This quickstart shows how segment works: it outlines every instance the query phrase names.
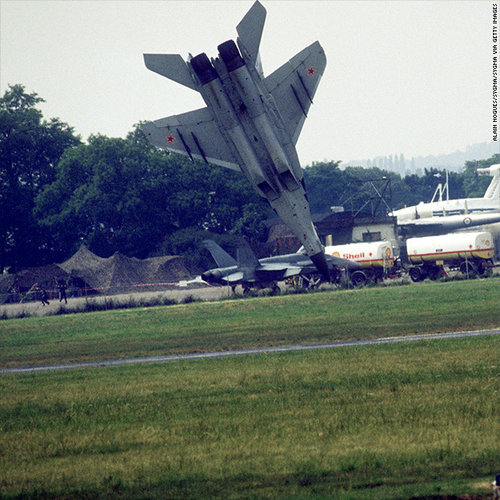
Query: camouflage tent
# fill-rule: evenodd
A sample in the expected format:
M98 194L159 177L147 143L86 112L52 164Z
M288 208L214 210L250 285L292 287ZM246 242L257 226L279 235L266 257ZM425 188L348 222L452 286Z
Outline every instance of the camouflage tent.
M37 300L39 297L39 288L43 288L49 292L49 297L55 297L57 294L56 282L60 280L69 283L70 277L68 273L57 264L50 264L43 266L26 268L15 274L8 274L0 275L0 303L11 302L19 302L25 300Z
M172 285L181 280L188 279L199 273L185 262L185 258L178 256L166 256L143 259L131 258L118 253L108 258L99 257L83 246L69 259L59 266L70 275L73 280L80 280L92 290L101 293L120 293L164 288Z
M102 258L92 252L83 244L74 255L63 263L25 269L15 274L8 274L0 276L0 303L9 302L18 302L24 300L35 300L39 298L38 288L42 287L48 291L50 298L55 298L57 294L56 281L62 280L66 283L68 297L100 293L106 294L119 293L130 293L145 290L160 290L168 288L181 280L187 280L199 274L198 270L189 265L182 256L166 256L141 259L127 257L117 252L109 258Z

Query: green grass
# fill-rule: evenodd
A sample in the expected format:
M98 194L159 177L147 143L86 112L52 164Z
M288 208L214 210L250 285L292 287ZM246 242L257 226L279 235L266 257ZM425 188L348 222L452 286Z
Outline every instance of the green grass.
M488 488L500 463L500 420L498 384L500 336L262 355L50 373L0 376L0 498L276 498L299 497L355 499L445 498L449 495L474 495L487 499ZM0 326L0 366L11 366L287 344L369 338L414 333L499 327L500 279L481 280L276 297L1 321Z
M337 340L358 339L431 332L491 328L500 326L500 279L495 279L442 283L427 283L403 287L370 288L352 291L339 291L278 297L262 297L243 300L229 300L211 303L196 303L173 306L99 312L49 317L6 320L0 322L0 367L129 357L300 343L328 342Z
M498 401L499 336L278 354L125 367L0 377L0 498L222 498L303 497L353 499L422 498L443 495L485 494L500 462L498 443L500 424Z

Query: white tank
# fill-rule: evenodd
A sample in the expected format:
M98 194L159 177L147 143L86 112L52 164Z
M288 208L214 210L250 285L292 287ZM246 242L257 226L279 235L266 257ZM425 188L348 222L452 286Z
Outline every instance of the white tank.
M363 267L392 267L394 263L394 259L391 242L389 241L377 241L373 242L355 243L343 245L335 245L325 247L325 254L357 262Z
M467 259L492 259L494 252L494 246L491 232L481 231L483 232L469 232L453 233L442 235L417 238L411 238L407 240L407 250L409 261L414 264L420 264L426 262L435 262L439 261L449 263L453 261L461 261Z

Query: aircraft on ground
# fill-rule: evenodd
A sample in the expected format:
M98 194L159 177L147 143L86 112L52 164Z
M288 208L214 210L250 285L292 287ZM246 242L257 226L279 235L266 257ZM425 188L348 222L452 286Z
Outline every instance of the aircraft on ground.
M304 277L313 282L314 275L318 275L317 268L311 259L303 253L297 253L258 259L245 241L237 247L237 259L235 259L212 240L204 240L203 245L210 253L219 267L205 271L200 278L207 283L229 285L234 289L239 283L245 291L252 287L265 288L269 287L276 291L278 290L277 281L282 281L288 278L298 276ZM333 271L339 268L352 269L357 269L362 267L356 262L341 258L326 255L328 269Z
M487 190L482 198L449 199L448 182L443 186L439 184L430 203L424 203L394 211L388 215L397 216L397 224L404 234L417 236L440 234L460 229L500 222L500 164L496 164L486 168L477 169L477 174L483 176L487 175L493 177ZM443 193L446 193L446 199L443 199ZM435 200L439 193L439 200Z
M218 45L219 57L210 59L203 53L185 60L178 54L144 54L144 60L148 69L199 92L208 106L200 109L146 123L142 128L151 143L163 149L242 172L261 196L267 199L274 210L301 242L307 254L325 279L329 278L324 249L312 221L301 168L295 146L322 75L326 66L326 56L318 41L311 44L267 77L263 74L259 53L259 47L266 15L265 9L257 0L237 26L237 42L230 40Z

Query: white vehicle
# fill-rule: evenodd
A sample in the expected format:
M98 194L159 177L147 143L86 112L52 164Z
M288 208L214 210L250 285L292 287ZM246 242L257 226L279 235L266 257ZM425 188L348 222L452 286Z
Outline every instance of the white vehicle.
M349 276L352 282L356 286L363 285L368 279L382 279L388 269L392 268L394 264L394 256L392 246L390 241L378 241L374 242L368 242L329 246L325 247L325 255L332 256L355 262L361 265L361 269L349 271Z
M464 274L482 274L494 254L494 247L492 233L485 231L480 232L466 232L417 238L411 238L407 240L407 249L408 259L411 265L409 272L411 279L416 282L421 281L426 278L437 279L441 273L444 265L451 269L458 269Z

